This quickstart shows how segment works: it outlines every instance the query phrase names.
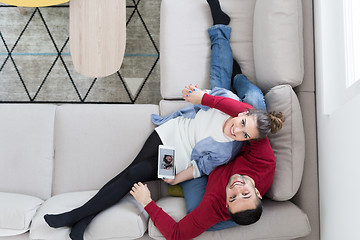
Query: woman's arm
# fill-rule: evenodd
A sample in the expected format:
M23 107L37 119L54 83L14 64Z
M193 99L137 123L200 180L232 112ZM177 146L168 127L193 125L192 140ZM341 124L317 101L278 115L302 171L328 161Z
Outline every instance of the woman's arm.
M253 108L252 106L246 103L230 98L220 96L216 96L210 95L205 93L202 98L201 104L221 111L231 116L232 117L237 117L239 113L245 112Z
M231 98L210 95L199 89L195 86L191 84L183 89L182 94L183 92L183 98L187 101L193 104L202 104L202 105L217 109L233 117L237 117L239 113L245 112L249 109L253 108L251 105Z
M195 178L193 176L193 166L190 166L190 167L184 170L177 174L176 175L174 179L172 179L164 178L163 180L167 183L171 185L175 185L182 182Z

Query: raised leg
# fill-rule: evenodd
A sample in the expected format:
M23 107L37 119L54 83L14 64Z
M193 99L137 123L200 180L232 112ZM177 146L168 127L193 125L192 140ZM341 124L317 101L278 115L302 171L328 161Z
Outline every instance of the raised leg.
M226 25L228 25L230 22L230 18L227 14L222 11L220 4L218 0L207 0L208 4L209 4L213 20L213 25L221 24Z
M253 106L254 108L259 109L266 111L266 106L263 93L262 92L257 86L253 84L247 79L245 75L241 74L238 74L234 77L233 82L233 87L241 101L249 104Z
M231 81L233 62L232 51L229 40L231 33L231 29L229 26L221 25L216 25L209 28L208 31L211 43L211 54L210 77L210 88L212 89L216 87L224 88L230 90L231 85Z

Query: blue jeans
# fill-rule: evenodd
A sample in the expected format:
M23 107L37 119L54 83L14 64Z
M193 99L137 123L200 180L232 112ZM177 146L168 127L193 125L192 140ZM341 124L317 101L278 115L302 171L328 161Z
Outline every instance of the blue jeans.
M253 106L254 108L264 110L262 111L267 111L265 102L263 94L261 90L255 85L250 82L245 75L241 74L237 74L234 78L233 85L233 87L241 101L249 104Z
M224 88L230 90L231 86L232 67L233 63L232 50L229 41L231 33L231 27L224 25L214 25L208 29L208 33L210 38L211 44L211 51L210 74L210 89L217 87Z
M215 25L210 27L208 31L211 42L211 56L210 79L210 88L221 87L230 90L231 86L231 81L233 60L232 51L229 41L231 33L231 29L229 26L221 25ZM266 110L266 108L263 95L260 89L249 81L243 74L237 74L234 78L233 87L236 91L241 101L251 104L255 108ZM202 200L207 184L208 178L206 175L201 177L180 183L185 197L187 213L189 213L199 205ZM239 226L231 220L228 220L223 222L219 222L207 230L210 231L220 230L236 226Z
M231 81L233 62L232 50L229 42L231 33L231 27L224 25L214 25L208 29L209 36L211 41L211 55L210 78L210 88L219 87L229 90L231 89ZM241 74L237 74L234 78L233 87L241 101L247 103L251 105L255 108L260 109L266 111L266 107L263 94L259 88L255 85L250 82L245 75Z

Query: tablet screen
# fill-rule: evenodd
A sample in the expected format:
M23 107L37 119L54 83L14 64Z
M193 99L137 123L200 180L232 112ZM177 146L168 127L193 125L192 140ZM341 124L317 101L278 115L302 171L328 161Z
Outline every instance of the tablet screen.
M161 178L163 177L168 178L174 178L175 174L175 167L174 163L175 159L175 149L171 147L161 146L163 145L159 146L158 166L158 177Z

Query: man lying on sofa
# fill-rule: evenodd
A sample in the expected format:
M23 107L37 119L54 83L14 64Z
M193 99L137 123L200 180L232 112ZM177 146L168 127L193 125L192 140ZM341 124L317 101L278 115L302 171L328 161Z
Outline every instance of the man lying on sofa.
M272 184L276 165L275 157L267 137L259 140L252 140L250 144L244 144L238 156L232 161L226 165L220 166L213 170L208 177L203 177L188 181L181 184L184 194L188 214L177 223L153 201L149 190L146 185L140 182L135 184L130 192L134 197L145 209L156 226L166 239L190 239L194 238L210 228L217 230L227 228L237 224L244 225L252 224L258 220L262 213L261 197L268 191ZM209 4L214 22L215 27L220 28L224 25L228 25L230 18L221 9L218 0L207 0ZM221 102L222 106L213 106L222 112L224 108L231 110L231 107L236 100L224 98ZM199 91L191 91L184 96L185 100L192 95L197 95ZM261 90L258 94L262 95ZM233 221L229 221L230 217Z

